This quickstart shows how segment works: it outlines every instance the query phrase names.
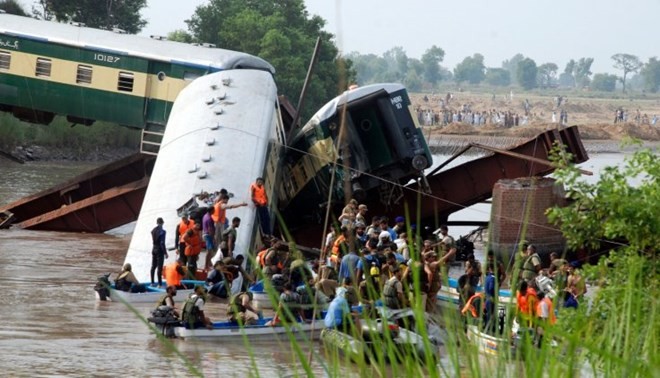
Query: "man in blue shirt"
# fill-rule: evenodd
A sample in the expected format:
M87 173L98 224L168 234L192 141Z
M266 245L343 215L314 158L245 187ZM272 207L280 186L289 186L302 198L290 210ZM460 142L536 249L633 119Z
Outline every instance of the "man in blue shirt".
M359 259L359 257L353 247L348 254L342 258L339 270L339 278L340 283L344 278L351 278L355 282L357 282L356 271Z
M345 297L346 293L346 289L342 287L337 288L337 289L335 298L331 301L324 319L324 323L327 328L336 328L346 332L353 326L352 322L358 330L360 329L359 320L356 315L351 313L348 303ZM353 322L350 321L350 317L353 317Z

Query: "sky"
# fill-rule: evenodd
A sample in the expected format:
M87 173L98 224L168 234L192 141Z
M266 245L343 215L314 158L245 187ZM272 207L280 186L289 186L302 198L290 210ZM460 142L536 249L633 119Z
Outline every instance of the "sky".
M486 67L501 67L502 62L518 53L534 59L537 65L549 62L557 63L561 72L569 60L592 56L594 60L592 73L619 73L612 65L611 56L617 53L636 54L644 63L652 56L660 56L660 47L655 39L658 35L658 18L660 14L660 0L633 0L626 2L615 0L410 0L403 1L384 0L304 0L308 11L327 20L326 30L336 36L336 43L342 52L372 53L379 55L396 46L401 46L410 58L419 58L433 44L445 50L445 58L441 65L452 69L466 57L478 53L484 55ZM166 35L170 31L187 28L185 22L194 12L197 6L207 4L209 0L148 0L148 7L143 10L143 15L149 23L140 34Z

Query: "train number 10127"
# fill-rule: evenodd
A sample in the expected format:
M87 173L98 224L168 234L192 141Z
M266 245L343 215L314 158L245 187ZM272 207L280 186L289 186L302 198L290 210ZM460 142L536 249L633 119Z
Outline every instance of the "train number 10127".
M98 53L94 53L94 60L110 63L117 63L120 59L120 57Z

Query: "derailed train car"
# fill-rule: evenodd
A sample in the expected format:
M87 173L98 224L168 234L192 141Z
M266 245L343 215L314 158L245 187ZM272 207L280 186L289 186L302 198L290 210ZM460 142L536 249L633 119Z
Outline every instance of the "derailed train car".
M377 198L385 205L395 202L400 196L400 185L422 176L424 170L432 165L432 157L420 128L417 124L406 88L399 84L376 84L349 90L326 104L311 119L291 140L283 167L283 180L278 191L281 211L289 227L320 220L326 206L310 208L309 204L327 204L329 197L332 204L343 206L347 194L359 200Z

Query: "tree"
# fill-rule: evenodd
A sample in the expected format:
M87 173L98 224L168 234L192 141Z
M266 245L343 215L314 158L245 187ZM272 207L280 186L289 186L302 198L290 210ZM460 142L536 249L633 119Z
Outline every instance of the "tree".
M435 84L441 80L440 71L440 63L443 61L445 53L443 49L433 45L422 55L421 60L423 67L423 76L425 80L431 84Z
M4 10L6 13L15 15L24 16L28 16L27 12L23 9L21 5L15 0L4 0L0 1L0 10Z
M517 74L517 80L519 84L522 87L527 90L535 88L537 84L537 79L538 69L535 61L530 58L525 58L519 62L516 70Z
M642 64L637 56L629 54L622 53L618 53L611 57L614 61L614 67L623 71L623 75L621 79L623 87L622 91L625 93L626 91L626 78L629 72L637 72L642 66Z
M574 68L573 74L576 82L576 85L582 88L588 86L590 81L590 76L592 73L590 70L592 64L595 58L580 58L576 64Z
M559 81L560 81L560 85L565 86L576 87L577 83L575 78L574 73L576 69L577 63L573 58L566 64L564 71L560 76Z
M562 163L563 158L557 158L559 168L553 174L566 189L571 204L563 208L553 208L548 213L549 220L560 227L571 249L586 247L599 248L603 246L614 248L609 255L599 260L597 266L585 266L583 275L596 287L587 307L581 303L576 312L569 309L561 310L557 327L570 345L563 345L564 350L572 350L576 347L584 348L589 360L588 364L598 368L606 366L607 376L653 376L658 364L644 362L640 364L631 361L653 361L656 355L658 322L656 312L657 303L647 299L659 297L660 261L657 256L660 244L660 187L660 155L644 148L625 158L624 167L605 167L597 183L587 183L576 168Z
M467 81L472 84L477 84L484 80L485 76L485 68L483 55L476 53L471 57L467 57L454 68L454 80L458 83L465 81Z
M173 41L185 43L189 43L193 42L193 38L192 37L187 31L183 30L176 30L167 34L167 39L171 41Z
M600 74L595 74L591 83L591 88L595 90L609 92L613 92L616 86L617 76L615 75L603 73L598 73Z
M60 22L77 22L82 23L89 27L110 29L117 28L133 34L138 33L147 24L146 20L142 18L140 12L147 4L147 0L125 0L121 1L107 0L102 1L96 0L38 0L38 7L33 8L34 14L45 19L54 19Z
M511 58L511 59L503 61L502 64L502 68L506 69L510 73L510 77L513 78L517 78L517 73L518 63L524 59L525 59L524 55L518 53Z
M660 61L656 57L652 57L643 67L640 73L644 80L645 89L653 93L657 93L660 88Z
M351 60L340 57L337 47L332 40L334 36L322 30L326 22L318 16L310 17L302 0L277 1L273 0L211 0L198 7L187 23L194 41L212 43L222 48L245 52L262 58L273 64L277 72L276 79L279 91L297 103L317 37L321 37L322 45L303 111L303 119L339 93L343 92L355 78Z
M548 87L555 82L556 78L556 74L559 67L554 63L544 63L538 67L538 76L539 83L541 87Z
M400 46L396 46L385 52L383 56L388 65L388 70L396 77L396 81L402 81L408 71L408 61L409 59L404 49Z
M503 68L488 68L486 72L485 80L488 84L496 86L510 86L511 82L510 72Z

